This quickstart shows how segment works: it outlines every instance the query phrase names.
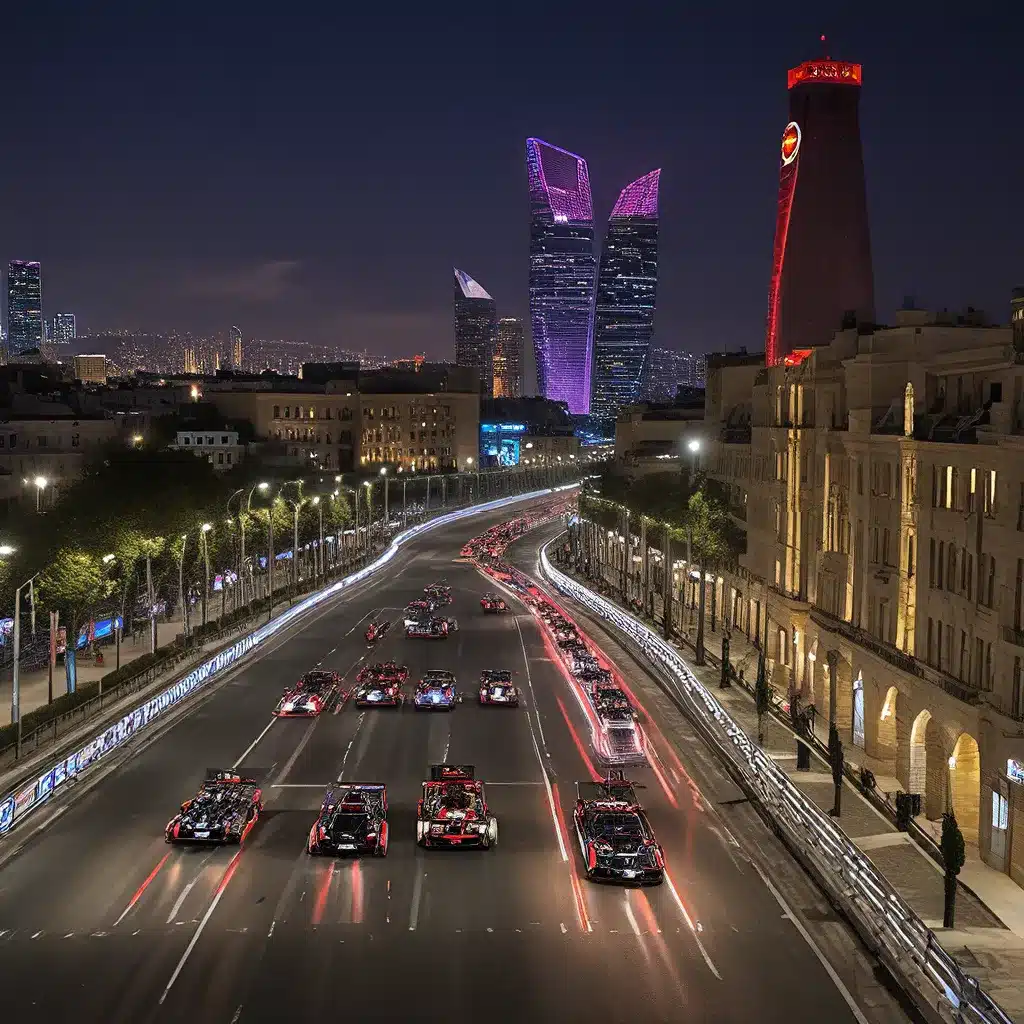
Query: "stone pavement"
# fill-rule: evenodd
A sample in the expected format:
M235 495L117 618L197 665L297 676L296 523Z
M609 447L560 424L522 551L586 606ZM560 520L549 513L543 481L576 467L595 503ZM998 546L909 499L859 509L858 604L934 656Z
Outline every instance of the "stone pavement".
M968 859L960 875L955 929L943 929L943 870L908 833L900 832L847 778L844 787L839 824L936 935L940 943L1012 1017L1024 1020L1024 891L1007 876L982 863L975 848L968 846ZM691 669L751 738L757 738L757 719L752 692L740 684L721 690L717 655L721 649L721 634L706 627L705 646L717 663L700 667L694 666L692 645L697 633L688 607L680 617L681 634L673 642ZM825 811L833 806L834 789L829 764L816 751L812 753L811 772L796 771L796 743L791 729L769 715L765 722L764 748L803 793ZM751 684L756 678L757 650L742 633L730 634L730 662ZM889 793L901 788L896 779L875 773L879 789ZM850 749L847 763L852 765L855 758L874 768L861 751ZM927 822L922 816L917 823L938 838L938 822ZM827 743L827 723L817 723L816 734Z

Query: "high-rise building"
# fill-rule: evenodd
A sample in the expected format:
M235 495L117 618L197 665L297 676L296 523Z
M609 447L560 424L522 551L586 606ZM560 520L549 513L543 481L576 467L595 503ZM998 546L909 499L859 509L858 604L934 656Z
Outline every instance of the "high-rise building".
M48 323L48 336L50 341L58 345L68 343L76 339L76 318L74 313L56 313Z
M642 392L643 400L650 402L670 402L675 400L680 388L701 389L705 387L706 356L672 350L651 345L649 359L651 369Z
M105 384L107 380L107 363L106 356L102 354L83 354L74 356L73 362L76 379L85 383Z
M508 317L498 321L496 346L493 361L493 397L498 398L521 398L524 354L524 327L521 319Z
M581 157L532 137L526 141L531 213L530 276L529 282L531 322L539 391L548 399L566 402L572 414L590 413L590 385L594 315L595 264L592 198L586 161Z
M243 356L242 339L242 333L240 328L236 326L232 326L230 330L231 348L231 364L233 369L237 371L242 369Z
M649 352L654 323L657 285L659 168L640 178L622 190L612 212L602 250L597 286L594 347L593 392L590 413L595 416L613 417L621 406L634 404L640 400L645 380L650 371Z
M8 276L8 351L14 354L30 348L41 348L43 340L43 329L41 295L41 270L39 261L10 261Z
M766 330L766 363L773 366L794 353L829 343L833 333L845 324L874 321L873 279L859 117L862 65L823 58L788 71L790 118L781 140L780 185Z
M457 365L473 367L480 376L484 396L488 398L491 394L493 372L492 365L497 333L497 314L495 301L482 286L462 270L454 268L454 319L455 361Z

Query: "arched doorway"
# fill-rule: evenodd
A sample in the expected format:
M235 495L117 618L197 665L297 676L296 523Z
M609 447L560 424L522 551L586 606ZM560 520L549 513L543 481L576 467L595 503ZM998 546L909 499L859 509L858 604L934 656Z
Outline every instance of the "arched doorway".
M917 717L912 725L910 737L910 751L908 785L908 792L922 794L922 800L926 790L927 782L927 753L926 736L928 723L931 719L930 711L924 710Z
M891 686L886 693L882 706L877 727L877 749L876 756L881 760L892 762L895 766L897 751L897 705L898 691L895 686Z
M949 782L952 808L966 842L977 845L979 828L980 778L980 754L977 741L967 733L962 733L958 738L949 761Z
M864 682L862 672L858 672L856 677L853 681L852 706L852 741L854 746L864 749L865 745L865 719Z

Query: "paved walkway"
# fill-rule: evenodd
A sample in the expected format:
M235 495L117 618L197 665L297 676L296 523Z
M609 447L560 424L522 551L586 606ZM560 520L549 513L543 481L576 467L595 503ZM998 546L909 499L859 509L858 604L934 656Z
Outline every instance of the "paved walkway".
M956 929L943 929L943 870L908 833L901 832L847 779L838 823L936 935L940 942L1011 1016L1024 1020L1024 889L981 861L976 847L968 846L967 862L961 872L956 909ZM673 641L693 671L751 737L757 737L757 719L752 692L738 684L722 691L717 657L721 649L721 632L705 628L705 650L715 658L715 665L694 666L692 644L696 637L696 625L692 625L689 607L680 616L681 634ZM833 806L834 788L829 766L822 756L812 755L811 772L796 771L796 746L792 731L774 717L765 722L764 750L786 771L792 782L824 811ZM758 651L742 633L732 632L730 639L730 662L751 684L756 678ZM851 747L847 752L847 764L876 769L877 788L886 793L903 788L860 751ZM916 822L938 841L940 824L921 817ZM827 723L816 723L816 735L827 744Z

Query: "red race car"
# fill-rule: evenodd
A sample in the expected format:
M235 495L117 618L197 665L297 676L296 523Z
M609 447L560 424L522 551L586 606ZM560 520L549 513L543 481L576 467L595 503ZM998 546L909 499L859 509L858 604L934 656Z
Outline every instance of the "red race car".
M367 642L373 643L383 638L390 629L392 623L388 620L372 621L365 632L365 638Z
M398 664L392 660L387 662L370 664L361 669L357 675L357 681L361 683L374 680L382 682L393 682L404 683L408 678L409 671L407 666Z
M431 779L423 783L422 796L417 805L417 843L422 846L457 847L471 846L487 849L498 843L498 824L486 802L483 783L476 779L473 766L445 765L431 765Z
M479 704L484 705L519 707L520 693L517 687L512 684L512 672L505 670L484 670L481 674L479 693Z
M341 689L341 677L335 672L323 670L314 670L304 674L295 686L285 690L274 711L275 715L279 717L299 716L314 717L347 698L347 693Z
M507 605L504 599L498 595L493 593L488 593L482 597L480 603L484 613L504 613L507 609Z

